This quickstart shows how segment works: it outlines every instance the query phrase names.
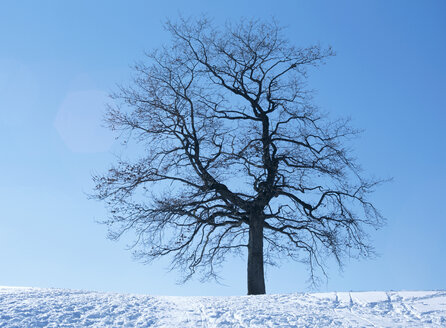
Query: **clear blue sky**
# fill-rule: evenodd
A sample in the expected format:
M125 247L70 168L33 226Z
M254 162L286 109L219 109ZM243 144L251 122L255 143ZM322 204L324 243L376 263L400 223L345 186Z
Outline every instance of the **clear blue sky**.
M193 281L185 285L175 285L179 274L166 272L167 261L146 266L132 260L131 253L125 250L126 242L113 243L105 238L107 228L94 222L105 216L103 204L88 200L84 194L92 189L91 173L105 171L119 149L109 132L99 126L106 96L117 84L129 80L131 63L142 58L143 51L159 46L168 36L161 26L164 19L206 13L220 23L228 19L274 17L288 28L286 33L293 43L304 46L316 43L332 46L338 54L311 76L310 87L317 89L316 104L335 115L352 116L354 126L366 130L356 145L356 154L366 171L380 177L393 177L394 181L377 190L374 200L388 220L387 227L372 234L380 256L377 260L348 262L341 274L335 266L330 268L330 280L320 286L320 291L446 289L446 215L444 195L446 172L446 1L436 1L130 1L5 1L0 2L0 285L73 288L166 295L229 295L245 294L245 262L240 260L229 261L224 268L225 285ZM267 290L270 294L307 291L307 272L302 264L283 263L281 267L267 269Z

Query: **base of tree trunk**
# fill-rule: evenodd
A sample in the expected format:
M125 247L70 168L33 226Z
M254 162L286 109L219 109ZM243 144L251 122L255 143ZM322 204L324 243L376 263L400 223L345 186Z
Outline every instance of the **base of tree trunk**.
M247 275L248 295L257 295L266 293L264 277L263 245L263 223L261 217L251 217L250 220L249 243L248 246L248 260Z

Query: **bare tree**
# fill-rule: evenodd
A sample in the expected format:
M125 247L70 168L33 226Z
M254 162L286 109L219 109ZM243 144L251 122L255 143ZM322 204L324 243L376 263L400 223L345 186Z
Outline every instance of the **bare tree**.
M264 264L273 264L275 258L284 257L308 263L311 279L324 268L324 260L330 254L341 264L345 256L368 256L372 251L363 228L368 225L378 227L382 218L366 197L378 182L362 179L359 168L345 147L345 142L357 132L350 128L347 120L330 121L313 106L305 85L307 68L317 66L334 52L319 47L297 48L290 45L275 22L252 21L216 28L206 17L195 21L186 20L165 24L172 37L171 44L147 55L147 62L136 65L135 81L114 95L117 105L109 109L107 120L111 128L136 139L143 147L143 156L138 160L121 160L104 175L95 176L96 189L93 197L106 202L110 210L109 226L112 238L119 238L124 232L133 231L136 235L134 246L138 256L147 261L170 254L173 267L182 268L186 279L200 269L205 278L216 277L216 270L229 253L242 253L247 249L247 276L248 294L265 294Z

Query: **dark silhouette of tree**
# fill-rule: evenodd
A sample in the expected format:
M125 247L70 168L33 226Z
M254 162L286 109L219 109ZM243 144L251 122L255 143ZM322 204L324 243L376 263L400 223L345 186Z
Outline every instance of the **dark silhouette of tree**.
M317 66L334 53L329 49L321 49L318 45L300 49L290 45L275 22L249 21L217 29L206 17L195 21L182 20L178 23L165 24L173 39L170 45L148 54L146 63L136 65L135 77L130 87L122 87L114 97L117 105L109 109L106 119L110 127L141 143L143 150L140 160L121 160L104 175L94 176L96 187L93 197L106 202L110 210L109 225L112 239L116 239L130 230L137 234L133 246L138 256L147 261L170 254L173 267L182 269L186 280L198 270L207 278L216 277L218 267L229 253L247 254L247 276L248 294L265 294L264 264L274 264L274 260L283 257L307 263L312 280L324 269L324 259L331 254L341 266L344 256L369 256L372 250L364 230L367 225L378 227L382 218L366 197L379 181L370 181L361 177L359 168L345 147L345 141L358 132L349 127L348 120L330 121L314 107L305 85L307 68Z

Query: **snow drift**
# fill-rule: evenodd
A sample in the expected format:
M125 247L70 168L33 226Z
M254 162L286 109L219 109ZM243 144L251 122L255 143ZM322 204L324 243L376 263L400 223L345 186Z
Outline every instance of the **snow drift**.
M174 327L365 327L446 327L446 291L386 292L355 292L277 295L225 297L173 297L134 295L53 289L10 287L0 287L0 327Z

